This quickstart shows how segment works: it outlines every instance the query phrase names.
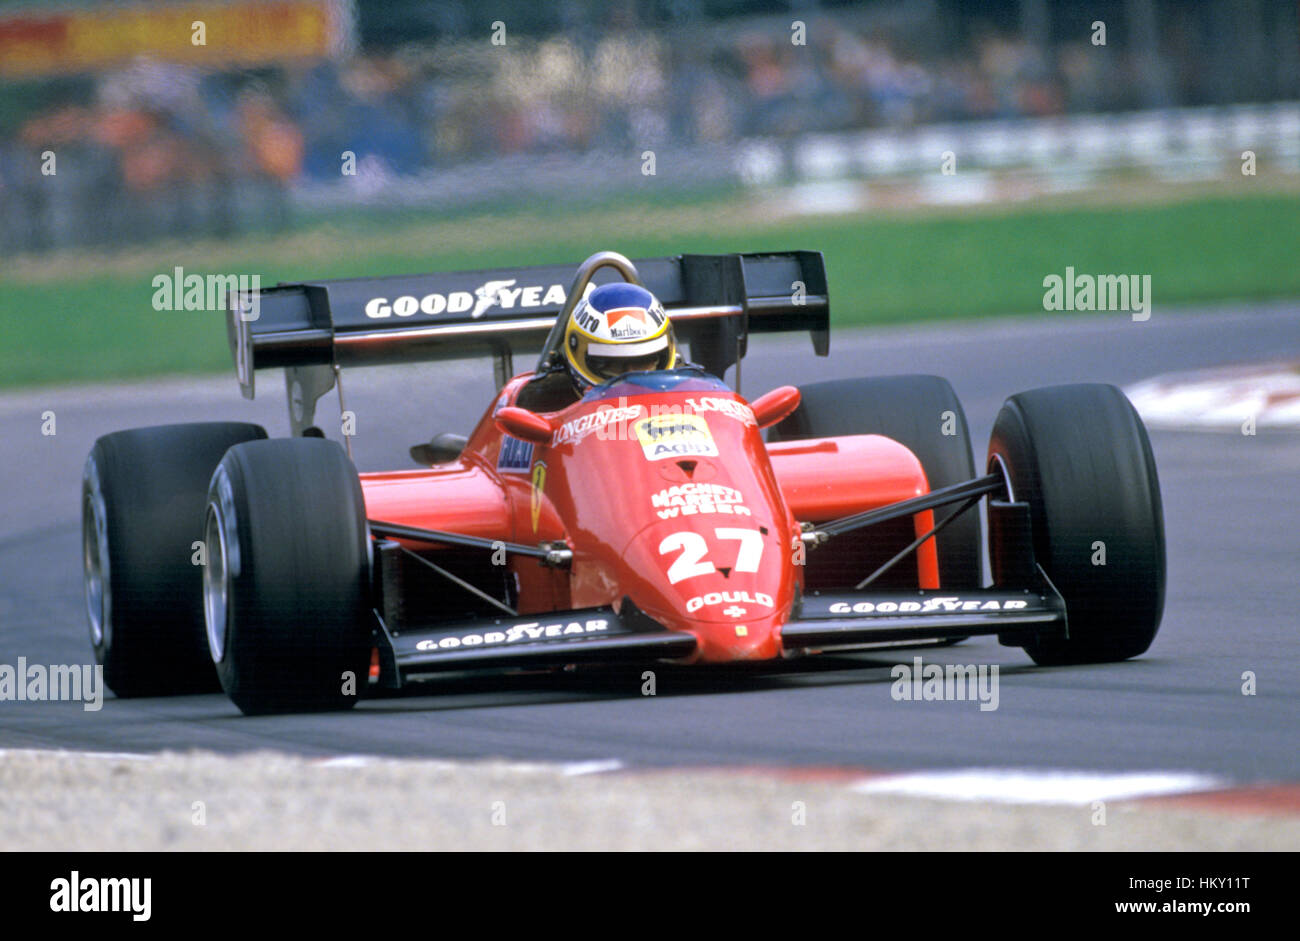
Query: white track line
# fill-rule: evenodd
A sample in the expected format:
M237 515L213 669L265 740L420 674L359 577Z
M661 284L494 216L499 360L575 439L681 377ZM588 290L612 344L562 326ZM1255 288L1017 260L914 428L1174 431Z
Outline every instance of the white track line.
M587 761L566 763L560 766L561 773L566 776L577 776L617 771L624 769L624 764L616 759L604 759Z
M608 758L569 762L514 762L504 765L506 769L530 774L551 771L570 777L619 771L626 767L620 759ZM406 758L352 754L306 759L318 767L352 769L385 764L417 763L444 765L450 769L467 763L433 758ZM0 760L9 757L34 757L77 758L145 761L158 759L162 753L145 754L51 749L22 748L14 749L0 748Z
M906 796L948 800L1027 804L1086 804L1100 800L1122 800L1212 790L1227 786L1227 782L1209 775L1174 772L1124 772L1110 773L1019 769L963 769L959 770L910 773L873 778L855 785L850 789L861 794Z
M512 762L502 766L507 770L531 774L553 771L567 777L610 772L621 770L626 766L620 760L610 758L572 762ZM354 768L367 767L385 763L418 762L424 764L430 763L454 767L461 763L440 759L400 758L360 755L341 755L313 760L318 767L333 768Z
M11 757L41 757L48 756L58 758L78 758L120 760L152 760L159 756L151 754L87 751L59 749L17 748L11 749L0 748L0 759Z

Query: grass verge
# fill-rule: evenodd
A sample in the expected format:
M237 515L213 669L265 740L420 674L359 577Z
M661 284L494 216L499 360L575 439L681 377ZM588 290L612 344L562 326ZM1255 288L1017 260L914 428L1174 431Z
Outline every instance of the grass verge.
M850 325L1042 312L1043 277L1064 272L1151 275L1154 310L1174 303L1300 295L1300 194L1273 194L1208 196L1160 205L1018 207L1002 212L956 210L951 213L853 214L812 217L781 215L769 201L731 196L682 205L642 204L565 213L543 208L449 219L410 217L397 228L372 220L348 226L325 225L277 239L266 235L232 243L170 243L108 256L85 254L14 260L0 279L0 385L13 386L221 370L230 367L220 312L159 312L152 309L152 278L179 265L188 273L259 274L263 283L577 261L606 247L637 257L682 253L814 249L825 252L831 288L833 324Z

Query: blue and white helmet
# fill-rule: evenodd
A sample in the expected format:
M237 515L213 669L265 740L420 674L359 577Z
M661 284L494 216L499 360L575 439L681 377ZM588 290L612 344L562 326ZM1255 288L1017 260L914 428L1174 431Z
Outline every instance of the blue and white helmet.
M597 385L626 372L672 368L676 361L676 345L672 325L662 306L652 293L639 285L617 282L597 287L577 304L566 326L564 337L564 353L567 366L580 386Z

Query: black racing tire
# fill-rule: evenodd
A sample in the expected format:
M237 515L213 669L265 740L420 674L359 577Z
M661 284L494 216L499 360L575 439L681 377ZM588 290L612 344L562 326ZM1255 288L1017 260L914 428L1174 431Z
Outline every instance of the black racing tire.
M975 476L968 428L961 404L947 379L926 375L899 375L836 380L800 385L801 402L797 410L769 430L768 441L784 441L859 434L874 434L886 436L908 447L921 462L931 490L971 480ZM983 581L983 538L979 513L972 507L936 536L941 587L952 590L981 588ZM955 508L937 509L936 522ZM944 434L946 427L955 433Z
M354 706L367 684L371 644L370 576L371 546L361 487L354 465L336 442L311 437L247 443L231 449L218 465L210 484L204 532L209 564L205 573L204 596L208 647L223 689L243 713L249 715L346 709Z
M989 471L1004 467L1016 500L1029 503L1035 559L1065 600L1069 639L1042 640L1025 646L1026 652L1040 666L1121 661L1145 653L1156 636L1163 610L1166 579L1166 553L1162 503L1156 467L1146 429L1129 400L1114 385L1076 384L1037 389L1009 397L997 416L989 446Z
M95 659L104 668L104 682L119 697L214 692L220 688L207 649L203 614L202 565L196 563L194 544L202 539L207 491L212 472L230 446L267 437L265 430L254 424L221 422L156 426L116 432L97 439L88 457L82 480L83 567L88 620Z

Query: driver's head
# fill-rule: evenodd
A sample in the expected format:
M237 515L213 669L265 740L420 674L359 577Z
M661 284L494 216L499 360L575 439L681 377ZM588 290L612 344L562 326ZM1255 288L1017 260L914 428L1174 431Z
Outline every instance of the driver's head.
M648 290L637 285L619 282L596 287L577 304L566 326L563 343L566 363L570 372L581 387L596 385L629 372L671 368L676 362L676 348L673 328L661 304Z

